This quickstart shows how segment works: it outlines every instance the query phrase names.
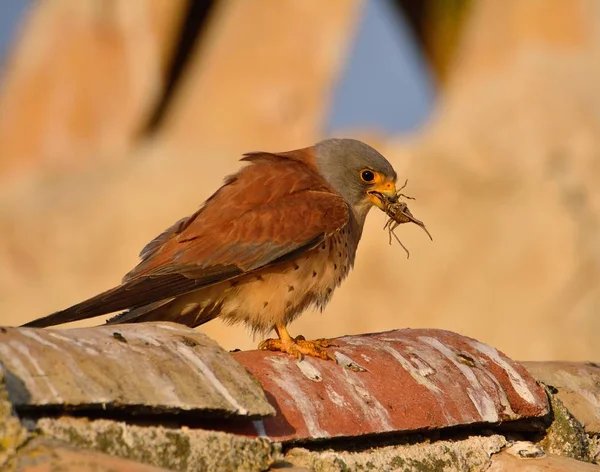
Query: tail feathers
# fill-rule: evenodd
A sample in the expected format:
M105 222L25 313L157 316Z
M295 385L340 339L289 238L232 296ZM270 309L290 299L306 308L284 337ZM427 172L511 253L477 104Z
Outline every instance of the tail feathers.
M196 291L207 284L207 279L194 279L176 273L157 276L143 277L127 281L123 284L66 309L32 321L22 325L26 327L35 327L40 328L87 319L102 315L126 310L130 310L109 320L110 323L116 323L165 320L175 321L192 327L203 323L217 316L220 312L221 302L204 305L193 303L192 309L184 309L187 303L196 301L194 296L190 299L184 296L180 299L181 295Z
M156 276L143 277L127 281L123 284L66 309L35 320L25 324L24 327L46 327L95 317L128 309L135 309L192 291L203 285L206 281L189 278L181 274L175 273Z
M22 325L24 327L31 327L42 328L87 319L106 314L126 309L131 307L131 300L123 296L124 292L127 290L125 286L121 285L100 294L64 310L53 313L44 317L39 318Z
M139 322L168 320L168 309L174 299L172 298L163 300L126 311L122 312L107 320L106 324L117 324Z
M188 296L174 297L145 305L123 312L108 320L107 324L114 324L157 321L169 321L179 323L194 328L207 322L219 316L221 312L223 301L219 301L205 302L199 301L197 294L193 293Z

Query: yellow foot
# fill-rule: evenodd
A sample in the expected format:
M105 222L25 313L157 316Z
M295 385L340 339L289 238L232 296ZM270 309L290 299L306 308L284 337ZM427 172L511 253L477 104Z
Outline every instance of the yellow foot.
M315 357L325 360L331 360L337 363L336 359L324 348L336 346L328 339L307 340L302 336L298 336L286 343L280 339L268 339L263 341L259 344L258 348L262 350L279 351L296 356L300 361L304 355Z

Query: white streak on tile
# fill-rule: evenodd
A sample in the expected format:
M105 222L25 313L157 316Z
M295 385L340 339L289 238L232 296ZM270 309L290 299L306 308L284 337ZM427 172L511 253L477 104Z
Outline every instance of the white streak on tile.
M231 394L210 369L199 357L192 349L182 344L178 343L176 346L176 352L189 361L200 370L205 377L210 383L237 411L241 415L248 415L248 410L241 405Z
M32 376L26 367L23 372L29 372L30 378L35 383L37 379L41 379L46 385L53 398L54 403L61 403L63 400L58 391L48 377L48 376L42 369L34 356L33 357L25 344L17 341L10 341L9 343L12 348L20 353L32 366L35 371L36 376ZM11 362L16 363L16 359L12 357Z
M329 386L326 387L326 392L331 402L340 407L340 408L344 408L349 406L348 402L347 402L343 396L338 393Z
M32 330L34 329L23 328L18 330L18 333L23 336L33 340L38 343L49 348L60 351L63 350L58 346L45 339Z
M436 338L423 336L418 339L427 344L436 350L450 361L454 366L458 368L470 385L467 389L467 394L478 412L482 420L489 422L495 422L499 420L497 409L493 400L478 380L472 368L458 361L455 352Z
M58 339L66 343L75 345L82 349L87 353L91 355L98 355L101 353L97 349L84 345L87 344L94 344L84 339L79 340L72 338L67 337L60 334L56 332L49 331L48 335L56 339Z
M314 366L306 360L296 361L296 364L303 375L312 381L318 382L322 382L322 377L320 371Z
M298 384L294 380L294 374L292 370L291 360L285 360L271 356L266 359L270 361L275 371L275 375L271 378L280 388L291 396L302 416L309 434L314 438L323 437L330 437L329 433L321 428L319 422L319 415L316 408L316 402L306 394Z
M537 401L527 385L527 383L523 377L507 362L503 359L495 348L477 341L470 341L470 344L478 351L487 356L507 373L511 384L517 393L519 395L526 401L531 404L537 404Z
M354 400L354 405L360 407L363 413L370 421L379 422L380 428L386 431L390 431L394 429L390 422L390 418L389 413L374 396L373 397L360 378L361 373L356 373L347 369L342 369L347 382L347 386L346 390Z
M441 389L426 377L426 376L421 373L422 369L421 368L417 368L407 359L395 349L388 345L384 345L383 349L394 357L406 372L408 372L411 376L418 384L423 386L434 393L437 394L441 393Z

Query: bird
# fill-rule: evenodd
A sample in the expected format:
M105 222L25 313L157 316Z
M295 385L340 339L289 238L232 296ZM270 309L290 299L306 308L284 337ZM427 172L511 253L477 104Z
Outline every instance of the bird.
M108 320L108 324L160 321L171 321L194 328L218 317L231 324L243 323L255 334L264 337L274 329L277 336L260 342L259 349L284 352L299 358L306 356L336 360L326 349L334 344L327 339L307 340L302 336L292 337L287 330L288 325L310 307L323 310L354 265L356 253L368 212L375 206L384 212L388 202L395 198L397 174L386 158L372 147L358 140L334 138L321 141L310 147L284 152L253 152L242 155L243 167L236 173L226 177L222 186L203 203L195 213L178 221L142 248L139 263L123 277L121 284L73 306L27 323L21 326L42 328L119 312Z

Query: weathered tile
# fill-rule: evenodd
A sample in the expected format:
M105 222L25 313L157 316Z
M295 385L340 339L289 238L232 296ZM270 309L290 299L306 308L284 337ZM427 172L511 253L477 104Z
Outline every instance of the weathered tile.
M10 399L18 410L27 410L55 408L63 410L100 409L106 410L127 408L133 412L193 412L200 415L218 417L225 415L260 416L272 414L273 410L255 379L226 352L207 336L181 325L169 323L147 323L135 325L106 326L66 330L49 330L26 328L3 328L0 332L0 361L7 375L7 387Z
M340 364L307 358L299 362L289 355L260 351L236 352L233 356L258 378L277 412L277 416L254 422L254 430L245 429L244 433L265 435L273 439L289 440L351 436L400 431L414 431L486 423L494 424L507 421L542 417L549 412L545 391L524 368L492 347L467 337L441 330L398 330L381 333L343 337L336 340L338 347L330 349ZM528 427L539 427L539 422L532 422Z

